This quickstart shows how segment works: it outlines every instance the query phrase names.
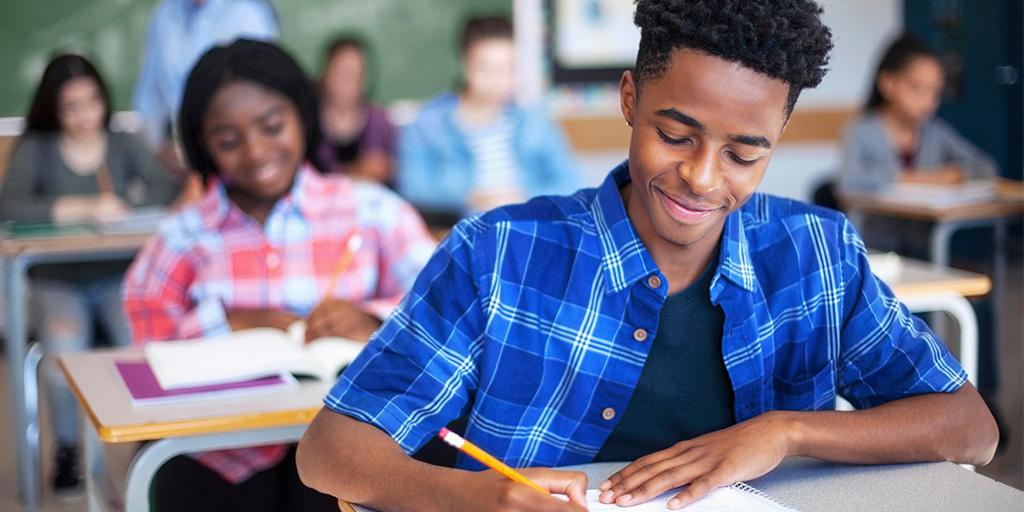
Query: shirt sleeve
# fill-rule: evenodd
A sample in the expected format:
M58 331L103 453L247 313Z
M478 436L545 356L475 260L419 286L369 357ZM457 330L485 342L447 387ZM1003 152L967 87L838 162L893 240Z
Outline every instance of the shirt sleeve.
M408 453L414 452L448 422L466 414L478 384L477 357L481 351L485 316L479 296L476 279L479 274L473 263L474 235L464 220L441 245L417 279L412 290L348 369L342 375L324 401L329 409L375 426L386 432Z
M169 172L138 136L130 134L124 134L126 151L128 152L134 175L143 183L143 198L138 206L161 205L170 205L181 191L181 186L172 180Z
M380 208L376 208L375 216L379 219L378 232L381 245L378 274L380 278L375 299L367 302L365 307L378 318L386 318L397 305L402 298L412 287L417 276L427 263L436 246L434 239L427 229L422 219L413 207L393 194L381 188L382 194L382 203Z
M908 308L896 298L891 290L871 272L863 242L850 223L844 220L842 230L842 261L844 317L841 336L841 350L838 363L838 389L840 394L858 408L868 408L899 399L920 394L956 391L967 381L967 374L945 346L922 320L912 315Z
M891 185L900 171L893 158L878 158L871 155L892 151L885 146L884 134L875 132L875 124L862 120L856 120L847 126L842 139L839 175L839 186L845 190L867 192L879 190Z
M944 157L947 161L955 164L961 168L967 178L989 178L997 175L997 166L990 156L956 132L951 126L939 119L934 120L936 132L940 140L940 144L945 153Z
M45 164L42 157L40 144L30 136L24 135L17 144L12 154L0 188L0 220L29 221L51 221L53 207L59 197L55 194L47 194L39 189L39 184Z
M169 245L163 234L150 239L132 263L124 282L123 297L124 306L131 330L133 342L140 345L152 341L162 341L216 336L229 333L230 329L223 305L219 299L211 298L196 302L190 299L189 290L195 280L202 263L193 251L176 250Z

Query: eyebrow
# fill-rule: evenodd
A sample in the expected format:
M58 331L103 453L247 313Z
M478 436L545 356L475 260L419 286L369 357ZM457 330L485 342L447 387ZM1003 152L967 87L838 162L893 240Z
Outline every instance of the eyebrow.
M261 123L278 114L283 110L284 106L281 104L275 104L257 116L257 122ZM209 131L209 133L213 134L221 132L227 132L233 130L232 126L218 125L213 127Z
M700 122L694 118L679 111L674 108L667 108L656 111L656 115L668 118L685 125L689 126L702 132L706 131L706 127ZM767 149L771 149L771 144L766 137L753 135L729 135L728 140L741 144L761 147Z

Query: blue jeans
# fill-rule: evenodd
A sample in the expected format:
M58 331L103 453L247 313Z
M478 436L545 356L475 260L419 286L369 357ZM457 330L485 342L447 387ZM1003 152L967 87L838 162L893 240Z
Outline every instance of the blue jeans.
M41 342L44 353L42 372L48 400L51 421L59 446L77 446L79 439L79 410L77 402L56 361L56 354L83 351L98 345L94 328L97 320L108 344L114 346L125 346L131 344L130 332L120 296L121 277L108 277L83 285L53 280L33 279L31 283L31 324L33 331Z

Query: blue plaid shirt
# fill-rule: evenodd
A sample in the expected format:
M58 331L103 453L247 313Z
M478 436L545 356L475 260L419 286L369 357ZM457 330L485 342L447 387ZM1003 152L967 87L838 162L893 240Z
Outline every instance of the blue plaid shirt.
M614 170L599 188L582 190L570 197L543 197L476 216L460 223L431 259L410 292L324 400L328 408L382 428L408 452L414 452L450 420L469 414L466 437L511 466L559 466L591 462L621 417L644 367L668 285L629 221L618 189L630 179L625 163ZM860 409L921 393L956 391L967 376L941 342L871 273L862 241L841 213L757 193L743 207L726 218L710 296L724 311L722 355L734 389L736 419L740 422L770 410L820 410L833 408L837 392ZM475 469L482 467L460 455L457 466Z

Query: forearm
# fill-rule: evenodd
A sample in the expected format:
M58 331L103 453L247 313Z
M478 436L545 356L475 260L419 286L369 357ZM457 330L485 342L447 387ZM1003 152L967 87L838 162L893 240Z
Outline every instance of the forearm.
M944 184L954 184L962 182L965 178L965 174L961 168L952 164L942 166L926 168L914 168L906 170L899 174L899 181L905 183Z
M262 327L270 327L282 330L287 330L288 326L301 318L285 311L269 309L234 309L226 312L228 323L232 331Z
M812 412L779 412L779 421L785 422L790 433L789 454L847 463L876 464L924 461L949 461L958 463L985 464L992 458L998 438L998 432L991 414L973 386L967 383L954 393L935 393L901 399L869 409L849 412L830 411Z
M296 459L299 474L304 484L323 493L380 510L446 510L445 489L464 472L421 463L408 456L387 434L375 427L327 409L322 409L312 423L299 444Z

